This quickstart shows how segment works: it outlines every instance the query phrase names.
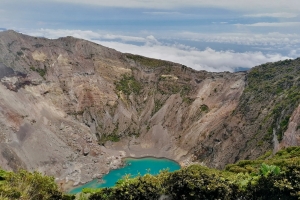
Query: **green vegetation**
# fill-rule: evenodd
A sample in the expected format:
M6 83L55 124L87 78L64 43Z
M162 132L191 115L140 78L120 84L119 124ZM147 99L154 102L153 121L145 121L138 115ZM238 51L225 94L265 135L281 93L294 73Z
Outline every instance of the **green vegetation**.
M280 173L280 168L278 166L272 165L268 165L264 163L262 163L260 170L260 174L264 176L268 176L270 174L279 175Z
M258 160L246 160L227 166L225 170L210 169L199 165L193 165L182 169L172 173L163 170L159 175L155 176L150 175L140 176L131 179L129 175L118 181L115 187L111 188L96 189L83 191L90 194L89 200L104 199L158 199L162 196L167 196L173 199L266 199L300 199L300 147L290 147L280 151L272 157L269 152Z
M168 95L175 94L179 93L181 90L181 86L183 85L180 85L177 81L173 80L169 80L161 79L160 77L157 88L160 93L164 95Z
M105 143L105 142L109 141L116 142L120 141L120 135L117 134L119 128L119 124L118 122L115 126L114 130L109 134L102 134L101 136L98 134L96 135L98 140L98 142L100 145L104 145Z
M260 157L256 160L242 160L234 164L230 164L226 166L226 170L228 171L237 173L246 171L250 173L256 173L260 172L258 167L262 165L264 163L268 165L275 165L279 167L284 169L287 166L299 165L300 167L300 147L289 147L287 148L279 151L274 155L272 157L271 152L268 152L264 155Z
M120 81L115 83L116 87L116 88L118 91L122 91L124 94L129 95L132 93L137 94L139 94L142 89L142 84L136 80L133 76L123 75L121 80Z
M135 61L136 62L137 62L142 65L154 68L162 66L172 66L172 63L170 62L156 59L148 58L143 56L130 54L125 54L127 58Z
M268 109L267 114L262 114L261 110L252 110L251 116L247 117L249 120L248 124L253 124L254 121L261 125L259 129L252 131L262 134L266 134L264 140L271 141L273 131L274 129L280 141L283 136L283 134L287 129L290 117L295 109L300 103L300 60L299 58L295 60L288 60L271 63L267 63L256 67L250 70L246 78L247 83L238 108L235 112L239 111L244 114L249 112L253 108L257 108L258 106L262 109L264 108Z
M119 136L115 134L111 134L109 135L103 135L98 141L99 144L104 145L105 143L105 142L109 141L116 142L120 141L120 136Z
M206 104L202 104L200 107L201 111L204 112L208 112L209 108Z
M157 88L160 93L164 95L165 94L170 95L179 93L186 103L191 103L193 100L188 96L192 89L189 83L182 81L176 80L178 79L167 78L165 78L169 76L161 76L158 83ZM170 76L172 76L171 74Z
M47 72L47 68L45 66L44 69L38 68L36 68L32 66L30 68L31 70L36 72L40 74L39 75L45 79L45 76Z
M164 104L165 103L161 100L157 100L157 98L154 102L155 106L154 104L154 111L152 112L152 116L153 115L158 111L161 109Z
M183 102L187 103L189 105L193 103L195 99L188 97L184 96L186 97L183 97Z
M242 160L235 164L228 165L224 170L217 170L198 165L193 165L171 173L165 170L155 176L148 174L131 178L129 174L117 182L115 186L111 188L91 189L84 189L83 193L75 196L63 194L55 183L53 177L44 176L37 172L30 173L23 170L13 173L0 170L0 199L8 200L12 199L35 200L69 200L73 199L84 200L107 200L122 199L126 200L135 199L158 199L164 195L173 199L220 199L228 200L243 199L247 200L256 199L280 199L291 200L300 198L300 147L290 147L280 151L272 156L270 152L262 156L257 160Z
M191 89L190 85L183 85L181 88L180 93L181 97L185 98L183 97L185 97L190 93Z
M75 197L70 195L65 195L59 190L57 185L54 181L54 177L44 176L37 172L30 173L24 170L21 170L15 173L11 172L6 172L0 169L0 199L7 200L17 199L28 200L57 200L59 199L64 200L68 200L75 199Z

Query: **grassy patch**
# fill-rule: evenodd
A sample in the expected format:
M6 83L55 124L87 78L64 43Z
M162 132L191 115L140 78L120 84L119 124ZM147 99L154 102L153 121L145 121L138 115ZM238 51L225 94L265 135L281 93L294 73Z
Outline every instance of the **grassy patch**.
M119 142L120 140L120 136L116 134L102 134L101 136L97 136L98 140L98 144L100 145L104 145L107 141L115 142Z
M127 58L133 60L138 63L142 65L154 68L162 66L172 66L172 63L170 62L156 59L148 58L143 56L130 54L125 54Z
M117 133L119 129L119 123L117 123L113 131L109 134L102 134L101 136L98 134L96 134L98 141L98 142L100 145L104 145L106 141L119 142L121 137L121 136L117 134Z
M47 72L47 68L45 66L44 69L38 68L36 68L32 66L30 68L31 70L36 72L40 74L39 75L45 79L45 76Z
M121 80L120 81L115 83L117 91L122 91L122 92L127 95L130 95L131 93L138 94L141 92L142 88L142 84L133 77L134 76L123 75Z

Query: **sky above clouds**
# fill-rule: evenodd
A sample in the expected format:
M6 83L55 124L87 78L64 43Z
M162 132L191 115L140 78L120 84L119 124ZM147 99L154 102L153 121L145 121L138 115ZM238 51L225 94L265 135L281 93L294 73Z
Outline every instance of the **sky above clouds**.
M247 69L266 62L271 62L300 56L300 0L294 0L196 0L163 0L60 0L0 0L0 29L11 29L34 36L40 36L50 38L56 38L70 35L76 37L86 39L113 48L122 52L127 52L155 58L169 60L183 64L198 70L219 71L234 71L242 69Z

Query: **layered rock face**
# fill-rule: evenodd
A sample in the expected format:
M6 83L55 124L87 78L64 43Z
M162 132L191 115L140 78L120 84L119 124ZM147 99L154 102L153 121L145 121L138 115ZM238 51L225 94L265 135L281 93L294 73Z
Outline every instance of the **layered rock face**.
M272 138L266 138L260 146L256 144L264 137L257 135L261 118L252 119L258 112L264 113L262 106L270 102L250 103L252 107L245 111L245 104L251 101L243 89L249 85L248 81L249 73L244 72L232 73L213 73L202 71L196 71L183 65L119 52L84 40L69 37L52 40L32 37L10 31L0 32L0 152L0 166L5 169L25 168L29 170L38 170L62 180L72 180L76 183L88 181L120 165L122 157L129 156L135 157L150 156L171 158L186 165L192 162L199 162L208 166L221 168L240 159L254 158L273 148ZM283 138L281 146L294 144L294 137L298 138L299 110L297 108ZM262 129L266 129L274 122L268 122ZM286 114L294 111L293 107ZM268 115L263 113L262 118Z

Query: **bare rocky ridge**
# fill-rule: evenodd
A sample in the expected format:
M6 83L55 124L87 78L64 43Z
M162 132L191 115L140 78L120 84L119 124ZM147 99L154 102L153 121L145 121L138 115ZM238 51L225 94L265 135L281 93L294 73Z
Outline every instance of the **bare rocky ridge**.
M137 157L147 156L166 157L177 161L184 165L188 165L193 162L198 162L209 166L221 168L240 159L257 157L266 151L272 149L272 141L263 147L256 148L255 144L247 145L255 135L249 127L243 127L245 119L237 110L246 82L246 72L230 73L211 73L203 71L196 71L182 65L165 61L156 60L129 54L123 54L112 49L80 39L69 37L52 40L27 36L13 31L0 32L0 152L0 166L5 169L25 168L29 170L38 170L64 181L72 180L76 184L98 177L121 164L121 158L128 156ZM292 122L289 127L299 125L299 112L295 111ZM284 147L295 143L289 141L289 133L283 140Z

